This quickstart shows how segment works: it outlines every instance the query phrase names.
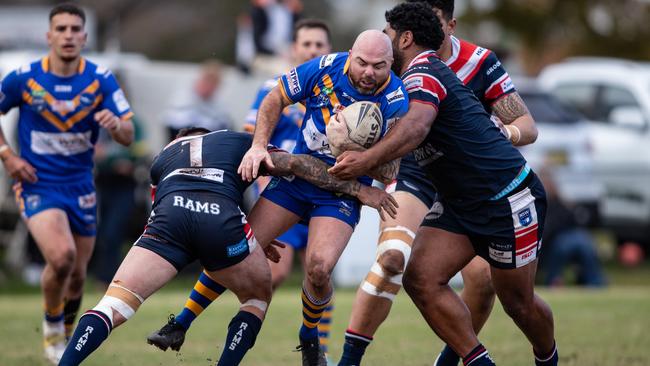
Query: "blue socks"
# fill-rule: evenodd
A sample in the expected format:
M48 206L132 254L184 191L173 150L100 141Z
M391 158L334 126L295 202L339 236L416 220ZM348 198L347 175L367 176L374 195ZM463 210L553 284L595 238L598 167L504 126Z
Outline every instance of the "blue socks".
M372 337L363 336L348 329L345 334L345 340L342 357L337 366L356 366L360 365L363 356L367 347L373 339Z
M112 325L108 316L101 312L94 310L90 310L82 315L60 361L59 366L74 366L78 365L100 346L103 341L108 337L112 329Z
M253 314L245 311L239 311L231 321L228 327L228 332L222 354L216 366L230 366L239 364L248 350L253 347L257 336L261 328L262 320Z

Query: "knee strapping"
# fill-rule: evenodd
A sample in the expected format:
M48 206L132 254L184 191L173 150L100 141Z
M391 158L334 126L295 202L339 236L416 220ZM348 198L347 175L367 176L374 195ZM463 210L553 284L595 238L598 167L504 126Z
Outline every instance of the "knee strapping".
M373 296L383 297L392 301L402 286L402 273L409 259L411 252L411 246L415 237L415 233L403 226L396 226L384 229L381 233L376 253L376 260L361 287L363 291ZM400 273L392 275L386 272L379 262L381 255L389 250L395 250L400 252L404 258L403 265Z
M265 314L268 307L268 303L264 301L256 299L250 299L245 302L241 304L240 309L244 307L254 307L260 310Z
M127 320L134 315L138 308L145 301L142 297L123 286L115 282L114 282L109 285L107 292L93 310L100 311L108 316L113 326L114 322L113 317L113 311L117 312Z

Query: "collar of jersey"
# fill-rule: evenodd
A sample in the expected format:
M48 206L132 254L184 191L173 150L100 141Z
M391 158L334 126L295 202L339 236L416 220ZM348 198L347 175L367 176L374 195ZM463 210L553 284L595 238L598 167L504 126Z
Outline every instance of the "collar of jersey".
M438 56L434 50L427 50L420 53L415 57L412 59L407 68L407 69L411 68L414 64L418 63L425 59L428 59L428 57L433 56L438 57Z
M49 66L50 64L49 60L49 56L46 56L42 58L41 63L41 67L43 71L43 72L48 73L50 72ZM78 74L82 74L85 70L86 64L85 58L80 56L80 60L77 71Z

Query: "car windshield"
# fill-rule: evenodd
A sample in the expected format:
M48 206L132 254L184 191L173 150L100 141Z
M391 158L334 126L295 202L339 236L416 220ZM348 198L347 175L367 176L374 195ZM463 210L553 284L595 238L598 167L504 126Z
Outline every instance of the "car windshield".
M531 114L535 120L547 123L574 123L583 118L578 111L567 105L562 104L559 100L549 94L534 92L529 93L525 92L519 92L522 98L526 104Z

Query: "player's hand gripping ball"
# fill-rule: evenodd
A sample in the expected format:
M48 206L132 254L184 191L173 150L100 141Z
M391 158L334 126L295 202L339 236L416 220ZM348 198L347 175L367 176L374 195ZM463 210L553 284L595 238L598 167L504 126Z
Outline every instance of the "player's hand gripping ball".
M361 151L369 148L379 140L381 133L383 117L379 108L375 103L364 101L360 101L352 104L333 116L327 125L326 131L332 155L337 156L343 152L349 150L354 150Z

